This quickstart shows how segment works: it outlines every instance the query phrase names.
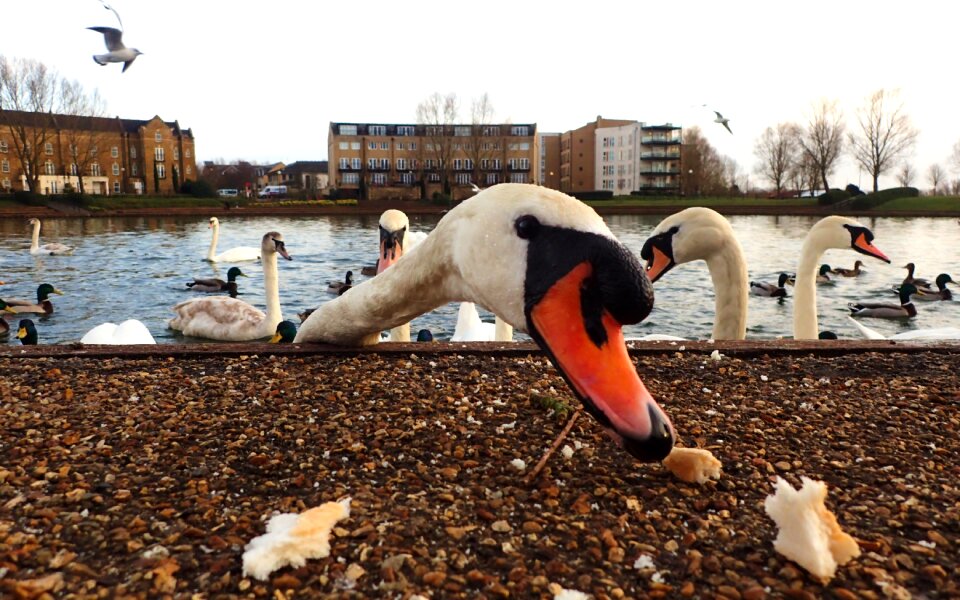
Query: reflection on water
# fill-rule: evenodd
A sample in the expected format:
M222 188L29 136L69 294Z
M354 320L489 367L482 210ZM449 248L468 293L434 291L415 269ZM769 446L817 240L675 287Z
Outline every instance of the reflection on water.
M66 293L52 298L57 311L51 316L36 318L42 343L71 343L97 324L135 318L144 322L159 343L194 341L175 335L166 326L174 303L199 295L184 286L195 277L225 277L229 265L204 262L211 238L206 217L170 217L56 219L44 220L40 243L56 241L76 247L72 256L35 257L28 253L30 232L25 219L0 219L0 279L8 282L0 290L0 297L35 298L37 285L48 281ZM345 272L376 262L378 216L223 218L217 252L236 246L257 246L263 234L272 229L283 233L294 262L280 261L280 288L285 317L296 321L296 313L335 298L326 291L329 281L342 280ZM864 258L866 274L818 286L820 328L836 331L841 337L858 337L846 318L847 301L897 301L889 289L907 274L901 266L907 262L917 263L917 276L932 279L944 271L960 279L960 231L954 218L872 218L862 221L876 233L876 245L894 260L892 266L845 250L828 250L821 262L850 268L856 258ZM655 285L656 305L646 322L626 329L627 336L660 333L707 339L712 331L714 304L712 285L704 262L678 266ZM803 236L818 218L793 216L754 216L729 219L745 250L751 280L775 281L780 271L795 271ZM771 338L792 335L792 298L781 300L750 296L748 338ZM960 306L956 301L919 303L919 317L905 322L864 318L863 323L885 334L925 327L960 326ZM624 215L604 217L615 235L636 253L661 217ZM413 320L412 331L428 327L438 339L449 339L456 323L457 305L451 304ZM259 263L244 263L240 265L250 278L240 280L242 299L263 309L262 271ZM411 216L411 230L428 231L436 225L437 216ZM11 335L0 343L20 343ZM492 321L492 314L481 310L483 319ZM18 316L7 319L14 327Z

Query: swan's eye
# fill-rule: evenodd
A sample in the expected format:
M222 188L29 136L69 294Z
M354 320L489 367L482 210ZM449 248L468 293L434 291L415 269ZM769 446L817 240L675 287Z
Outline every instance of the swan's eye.
M530 239L536 235L540 228L540 222L535 216L529 215L524 215L517 219L515 223L515 226L518 236L523 239Z

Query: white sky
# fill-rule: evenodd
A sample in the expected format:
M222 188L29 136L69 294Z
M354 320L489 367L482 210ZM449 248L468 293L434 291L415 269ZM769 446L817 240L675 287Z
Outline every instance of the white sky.
M960 139L955 68L959 4L950 1L774 0L735 2L664 0L657 2L592 0L575 4L490 0L484 2L367 0L338 2L217 0L112 0L123 21L125 43L144 52L125 74L119 65L97 66L90 57L104 52L102 37L85 26L118 26L114 15L97 0L0 0L3 22L0 55L37 59L106 98L109 114L146 120L155 114L194 130L199 158L269 162L326 159L329 121L414 122L416 105L435 91L459 95L462 119L468 122L470 100L488 92L500 121L536 122L541 132L570 130L600 116L700 126L718 151L735 159L744 171L753 173L755 141L766 127L787 121L804 123L818 99L838 100L852 127L855 111L875 89L898 90L920 135L913 162L917 187L928 188L926 169L935 162L946 168L953 144ZM870 188L870 178L845 158L830 185L840 187L851 181ZM728 116L734 136L715 123L704 103ZM895 184L892 174L880 186Z

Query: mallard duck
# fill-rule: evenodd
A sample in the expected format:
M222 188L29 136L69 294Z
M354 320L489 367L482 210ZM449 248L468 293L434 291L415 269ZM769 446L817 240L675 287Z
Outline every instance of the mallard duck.
M911 261L902 267L908 270L908 275L903 279L902 284L911 284L918 288L927 288L933 291L931 282L924 278L914 278L915 266Z
M296 335L296 326L291 320L284 320L277 324L275 333L268 343L292 343Z
M15 336L21 341L22 345L36 345L38 341L38 335L37 330L32 320L28 319L24 319L19 322L17 335Z
M32 217L27 223L33 227L31 242L30 253L34 255L59 255L73 253L73 248L63 244L54 242L41 245L39 243L39 237L41 226L40 220Z
M858 276L863 272L861 269L863 262L859 260L856 260L853 269L839 268L833 268L830 272L846 277L854 277Z
M217 292L230 291L229 283L235 283L238 276L249 277L243 273L239 267L231 267L227 273L228 281L217 278L194 278L194 281L186 283L187 287L194 291L207 292Z
M853 316L883 318L911 318L917 316L917 311L911 300L911 295L916 293L916 287L912 284L903 284L899 290L900 306L887 303L850 303L848 306Z
M353 271L348 270L343 281L333 281L329 282L327 291L332 293L341 294L351 287L353 286Z
M418 331L416 342L432 342L434 339L432 333L429 329L422 329Z
M822 264L816 277L816 283L827 283L832 281L828 274L831 272L831 267L827 264Z
M211 262L230 262L253 261L260 259L261 255L261 249L254 247L236 247L226 251L218 255L216 253L219 234L219 220L215 217L210 217L208 228L213 230L213 234L207 256L207 260Z
M55 311L52 303L49 298L50 294L62 295L63 293L52 285L46 283L40 285L37 290L37 303L25 300L13 299L7 300L7 304L17 313L28 313L51 314Z
M925 289L918 289L918 293L913 296L913 299L925 301L944 301L953 299L952 292L946 286L947 283L956 283L949 274L943 273L936 277L937 291Z
M6 320L0 316L0 335L5 335L9 334L10 327ZM8 306L6 302L0 299L0 310L13 314L16 314L12 308Z
M750 282L750 294L767 297L786 297L787 294L785 286L790 280L790 275L787 273L781 273L779 277L776 285L770 283L754 281Z

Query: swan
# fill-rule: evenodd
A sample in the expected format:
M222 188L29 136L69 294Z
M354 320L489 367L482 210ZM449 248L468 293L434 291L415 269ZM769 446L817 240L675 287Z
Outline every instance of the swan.
M236 278L240 276L245 277L249 277L238 267L231 267L227 273L228 281L217 278L194 278L194 281L186 283L187 287L194 291L209 292L214 292L231 291L231 287L235 288ZM229 285L234 282L234 286Z
M716 295L715 300L715 319L712 335L713 339L728 340L745 339L748 299L748 274L742 248L733 231L728 220L712 209L701 207L691 207L668 217L659 223L641 249L641 257L647 261L646 271L651 281L655 282L676 265L701 259L707 262Z
M517 328L530 334L567 381L588 412L604 426L613 439L637 459L650 462L662 460L672 449L675 432L666 415L643 385L630 358L623 338L622 325L640 322L652 308L653 290L635 256L615 238L594 209L563 193L537 185L509 183L490 187L450 209L416 250L399 258L391 267L316 309L301 326L294 342L319 342L349 346L377 344L380 331L409 321L448 302L471 301L486 307Z
M16 299L9 299L5 302L12 308L15 313L31 313L44 314L48 315L54 313L54 308L52 302L49 297L52 294L62 295L63 293L50 284L46 283L37 287L37 302L33 303L32 301Z
M60 255L73 253L74 248L57 242L39 245L39 237L41 226L40 220L36 218L31 218L27 223L32 226L32 233L30 253L34 255Z
M840 275L844 277L856 277L860 275L864 271L860 268L864 263L860 260L856 260L853 269L839 268L833 268L831 271L832 273Z
M727 220L715 211L701 207L693 207L670 216L660 223L644 245L640 255L646 262L647 273L654 282L676 265L694 260L706 260L716 292L716 319L714 325L714 339L745 339L747 311L747 270L742 251ZM795 284L794 315L794 338L799 339L818 339L815 280L819 259L826 250L832 248L847 248L889 262L888 258L878 249L872 245L873 233L855 221L844 217L831 216L823 218L811 228L804 240Z
M217 245L219 236L219 221L217 217L210 217L208 228L213 230L211 242L207 256L208 262L230 262L253 261L260 259L261 255L261 249L253 247L248 247L244 246L232 248L216 256Z
M785 286L790 279L790 275L786 273L780 273L777 284L775 285L765 282L750 282L750 293L754 295L768 297L786 297L787 294Z
M914 340L960 339L960 328L952 327L931 328L919 329L903 332L887 337L864 325L852 317L848 316L849 319L866 339Z
M155 340L147 328L141 321L134 319L129 319L118 325L109 322L98 325L86 333L80 340L80 344L124 345L143 344L156 344Z
M32 320L28 319L21 319L18 325L18 332L15 336L20 340L22 345L36 345L38 342L38 332Z
M493 341L496 336L496 324L481 321L479 314L474 303L470 302L461 302L458 311L458 316L455 329L450 341L455 342L480 341Z
M292 260L285 248L282 234L275 232L269 232L263 236L261 245L265 293L267 308L266 313L241 300L220 296L213 296L188 300L178 304L172 309L178 315L169 321L170 328L181 332L185 335L223 341L247 341L272 337L278 323L283 320L280 302L277 262L277 254L288 260Z
M278 323L273 336L269 341L269 343L290 343L294 340L296 333L296 325L291 321L285 320Z
M848 307L854 316L885 318L912 318L917 315L917 311L911 300L911 295L917 292L916 286L909 284L903 284L899 291L900 305L885 303L848 303Z

